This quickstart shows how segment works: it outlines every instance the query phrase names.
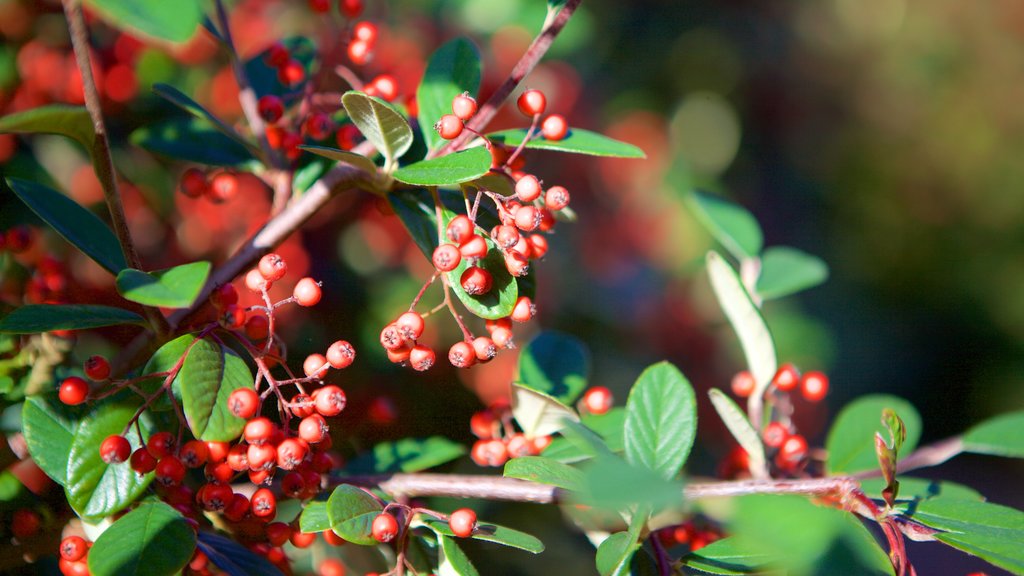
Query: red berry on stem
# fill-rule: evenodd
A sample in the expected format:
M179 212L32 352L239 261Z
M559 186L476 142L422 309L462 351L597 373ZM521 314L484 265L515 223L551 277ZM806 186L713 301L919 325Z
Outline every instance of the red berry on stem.
M373 79L369 84L365 92L372 96L377 96L387 101L392 101L396 99L398 95L399 89L397 81L393 76L387 75L380 75Z
M185 170L182 174L179 186L182 193L189 198L198 198L202 196L206 193L208 184L206 174L199 168L192 167Z
M81 536L68 536L61 541L59 549L61 558L70 562L75 562L84 558L88 550L88 544Z
M376 41L378 34L378 30L375 24L365 21L356 24L353 28L352 36L354 40L356 40L371 44Z
M488 245L482 236L473 234L458 248L462 258L470 259L475 258L481 258L485 257L488 251Z
M293 546L300 549L309 547L315 540L316 536L316 532L308 532L294 531L291 536L290 541Z
M155 433L149 438L146 447L152 455L158 459L161 459L174 453L176 445L176 438L169 432L164 431Z
M157 464L157 459L150 453L146 447L141 447L133 452L130 458L130 465L133 470L140 474L146 474L153 471Z
M473 365L476 360L475 352L470 344L464 341L460 341L453 344L449 350L448 357L451 364L456 367L461 368L467 368Z
M473 266L466 269L460 277L460 284L466 293L472 295L480 295L485 294L491 290L493 283L493 279L490 273L483 269L477 266Z
M228 399L228 408L235 416L245 419L249 419L256 415L259 405L259 395L253 388L240 388L231 392Z
M435 352L429 347L421 345L415 345L410 352L409 363L416 371L426 371L434 365L436 359Z
M299 425L298 432L299 437L311 444L315 444L321 442L327 435L329 428L324 417L319 414L313 414L303 418Z
M445 114L434 125L435 131L444 139L451 140L457 137L462 133L464 126L461 119L453 114Z
M472 346L477 360L481 362L487 362L494 358L497 353L497 349L492 339L485 336L478 336L472 342Z
M458 537L467 538L471 536L476 527L477 521L476 513L472 509L466 508L461 508L451 513L449 517L449 526L454 534Z
M382 331L380 337L380 342L385 349L391 351L396 351L404 347L404 340L396 324L393 323L386 326Z
M309 5L311 10L318 13L327 13L330 8L330 0L309 0ZM280 543L275 545L281 545Z
M372 536L379 542L386 543L391 541L397 536L399 527L397 521L394 516L385 512L378 515L372 522Z
M258 101L258 113L266 122L273 123L277 122L283 116L284 108L281 99L273 95L263 95Z
M531 89L523 92L519 97L517 101L517 105L520 111L526 116L531 117L542 114L545 110L546 106L546 96L539 90Z
M238 189L238 180L234 173L223 171L216 174L211 180L207 192L209 199L216 203L224 202L232 199L237 195Z
M34 536L38 531L42 522L39 514L32 510L28 509L18 509L12 514L10 525L10 529L14 536L20 539L25 539Z
M521 207L515 214L514 219L515 225L521 230L529 232L538 228L540 224L540 213L537 208L531 205L527 205Z
M491 239L502 249L507 250L512 248L519 242L520 236L518 229L512 226L504 225L499 225L491 230Z
M185 467L179 459L174 456L167 456L160 459L155 468L155 479L161 484L165 486L175 486L181 483L184 478L186 471Z
M789 429L779 422L771 422L764 430L762 433L762 438L765 445L771 448L779 448L786 440L789 436Z
M254 314L245 321L244 326L245 334L250 340L257 341L265 340L269 335L269 319L261 314ZM230 323L237 324L237 320ZM245 313L240 309L236 309L240 312Z
M740 371L731 379L731 389L734 395L740 398L745 398L750 396L753 392L756 386L756 380L750 371Z
M269 543L274 546L282 546L289 541L293 532L291 526L286 523L277 521L267 524L264 530L266 536Z
M286 86L293 87L301 83L305 78L305 69L300 61L292 59L278 69L278 80Z
M198 468L204 465L207 461L209 457L209 449L205 442L198 440L190 440L183 445L179 453L179 457L185 466L189 468Z
M87 398L89 391L89 384L83 379L76 376L71 376L63 380L59 388L58 397L64 404L72 406L82 404Z
M333 385L328 385L316 391L314 395L314 400L317 412L325 417L332 417L337 415L344 409L347 404L347 397L344 391L340 387Z
M307 307L316 305L321 300L322 292L320 286L313 278L306 277L299 280L293 290L293 296L296 302L301 306Z
M321 378L325 376L330 366L325 356L321 354L315 353L310 355L304 360L303 367L303 371L307 376L312 377Z
M247 288L254 292L261 292L262 290L270 288L271 283L267 281L257 268L253 268L245 275L245 284Z
M829 387L829 379L824 373L817 371L809 371L802 376L800 384L801 393L804 398L811 402L819 402L827 395Z
M453 244L442 244L434 250L432 257L432 263L438 271L444 272L448 272L457 268L461 260L461 254L458 247Z
M541 131L545 139L552 141L559 141L565 138L568 132L568 125L566 120L562 115L553 114L544 119L541 126Z
M570 195L566 188L559 186L550 187L545 194L545 205L549 210L556 211L564 209L570 203Z
M270 489L266 488L260 488L253 493L250 503L251 510L253 515L259 518L267 519L275 517L276 512L276 497Z
M532 234L527 239L530 245L531 251L530 258L537 259L543 258L547 252L549 247L547 238L540 234Z
M347 51L348 56L352 63L358 65L364 65L369 62L372 56L372 46L370 42L359 40L355 40L349 44Z
M243 429L243 436L246 441L251 444L260 445L269 441L276 431L275 425L266 417L257 417L247 422ZM236 450L233 447L232 451Z
M804 437L798 434L793 434L788 437L780 447L776 458L776 462L780 468L789 470L794 468L806 457L808 450L808 445Z
M446 231L447 237L455 244L460 245L469 240L474 233L474 224L466 215L458 215L449 222Z
M462 121L467 121L474 116L478 108L476 100L470 96L468 92L464 93L455 97L452 102L452 110L454 115Z
M347 18L352 19L359 17L363 11L364 7L364 3L363 0L339 0L339 11L347 17Z
M338 369L345 369L353 363L356 353L354 348L348 341L340 340L331 344L326 353L326 358L333 368Z
M266 61L271 67L278 68L286 64L290 58L290 52L282 43L276 43L268 49L266 56Z
M526 323L536 315L536 308L531 299L526 296L520 296L517 299L510 316L511 320L520 323Z
M600 386L596 386L587 390L584 395L582 401L583 405L589 413L598 415L603 414L609 411L613 404L613 397L611 391L606 387Z
M266 281L273 282L282 279L287 272L287 262L279 255L275 253L271 253L263 256L260 260L257 268Z
M276 449L278 467L284 470L293 470L303 462L309 453L309 447L307 441L297 438L288 438L281 442Z
M100 450L101 459L108 464L117 464L125 462L130 458L131 452L131 447L129 441L121 435L110 435L101 443Z
M542 193L542 188L538 179L533 174L527 174L521 178L516 182L515 189L517 195L522 202L527 203L531 203L539 198Z
M238 293L232 284L224 284L214 289L210 296L210 301L217 309L225 309L226 307L236 305L238 301Z
M422 335L425 325L424 321L421 315L413 311L403 313L396 321L395 324L402 336L407 339L416 340Z
M800 378L799 372L794 365L790 363L786 363L780 367L773 378L772 383L777 390L786 392L794 390L798 385Z

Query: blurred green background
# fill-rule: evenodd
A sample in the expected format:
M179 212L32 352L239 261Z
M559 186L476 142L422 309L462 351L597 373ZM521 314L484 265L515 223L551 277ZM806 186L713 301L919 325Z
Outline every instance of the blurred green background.
M831 374L833 392L819 412L800 415L801 429L820 443L830 415L854 396L882 390L909 398L924 415L924 442L954 434L986 416L1024 406L1024 4L1014 0L978 2L889 0L751 1L738 0L644 1L587 0L548 56L524 84L546 90L550 108L578 125L635 143L647 151L647 161L530 155L530 169L548 181L569 187L580 222L560 227L546 261L540 265L539 326L573 333L592 347L595 383L611 387L620 400L642 367L664 357L679 365L699 390L725 386L743 359L702 274L702 258L714 243L683 206L683 193L696 186L726 195L750 209L763 225L767 245L791 245L820 256L832 267L826 285L765 307L783 359ZM354 444L409 434L439 433L469 441L468 416L485 400L501 394L511 361L483 373L465 375L442 365L427 378L390 366L375 343L377 333L415 294L425 270L392 218L383 217L368 198L340 197L296 242L314 276L325 279L327 313L297 313L289 336L296 359L339 336L358 342L362 361L343 378L358 413L384 395L402 416L396 424L373 427L351 415ZM430 51L446 39L467 33L485 56L484 94L499 83L543 21L545 5L541 0L368 1L367 17L383 24L381 51L365 73L393 73L409 95ZM124 145L130 131L174 113L147 88L154 82L168 82L231 119L239 115L223 54L208 53L184 66L164 46L132 45L130 58L116 55L116 33L97 24L93 31L103 59L129 68L136 86L123 100L110 93L107 104L114 136ZM173 190L182 166L124 146L118 164L137 186L143 256L155 264L170 256L223 258L232 247L186 241L194 233ZM24 55L26 45L67 54L66 31L55 3L0 0L0 96L6 112L43 101L18 91L43 64ZM233 16L241 52L251 55L281 36L326 34L302 3L245 0ZM57 139L19 141L1 168L5 175L46 172L84 204L102 201L80 173L86 157ZM1024 507L1019 462L964 457L934 473L973 484L996 502ZM585 539L576 538L534 560L510 555L502 574L539 573L556 564L562 574L590 574ZM702 435L691 470L709 476L732 445L707 404L701 405ZM556 512L519 508L502 521L541 524L558 525ZM950 556L913 553L921 573L943 573ZM6 195L0 228L19 219ZM499 116L495 128L522 124L512 113ZM170 237L184 246L168 255L162 248ZM454 334L446 325L440 342Z

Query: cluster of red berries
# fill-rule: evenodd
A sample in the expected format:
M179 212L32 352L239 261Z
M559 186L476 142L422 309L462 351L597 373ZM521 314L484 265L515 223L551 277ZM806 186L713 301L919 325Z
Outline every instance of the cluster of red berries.
M398 536L400 529L398 519L386 509L375 517L371 525L371 533L373 538L379 542L384 543L392 542ZM455 536L462 538L471 537L477 527L477 514L470 508L461 508L451 513L448 517L449 527Z
M362 0L339 0L338 5L339 11L349 19L357 18L363 11L365 6ZM309 0L309 6L312 11L317 13L324 14L329 13L331 6L330 0Z
M723 534L713 526L703 524L699 525L691 520L678 525L662 528L656 531L655 535L666 549L685 544L691 552L698 550L722 538Z
M776 392L789 393L798 388L803 398L810 402L819 402L828 394L829 380L826 374L819 371L811 371L801 374L797 368L791 363L786 363L779 368L771 382L768 393ZM731 382L731 389L736 396L742 398L749 397L754 391L756 384L755 377L748 371L741 371L734 376Z
M58 389L58 397L64 404L72 406L84 403L87 399L90 392L90 386L86 380L78 376L70 376L63 379ZM98 383L109 379L111 372L110 364L105 357L98 355L90 356L84 363L83 368L88 379Z
M231 170L219 170L211 176L201 169L196 167L190 167L183 172L180 178L179 187L181 193L190 198L196 199L204 197L210 201L217 204L226 202L234 198L237 194L239 187L237 176Z
M523 92L517 100L517 105L520 112L536 121L545 113L547 103L546 97L541 90L531 89ZM559 141L565 138L569 129L566 119L562 115L553 114L548 116L540 123L541 133L546 140Z
M58 565L60 572L66 576L84 576L89 574L89 570L87 564L87 557L92 543L77 535L73 535L64 538L60 543L59 548L59 555L60 559Z
M352 31L347 50L347 54L351 62L358 66L366 65L372 58L378 35L378 28L373 24L365 21L357 23L352 27ZM350 16L351 19L357 16Z
M508 400L502 399L493 403L488 407L473 414L470 421L470 427L473 434L479 438L474 444L471 450L471 458L478 466L501 466L511 458L539 455L551 442L551 436L529 437L515 430L510 404Z
M290 88L294 88L301 84L306 78L306 72L302 63L298 60L292 57L291 53L287 47L280 43L275 43L268 49L265 60L268 65L276 69L278 79L280 83Z

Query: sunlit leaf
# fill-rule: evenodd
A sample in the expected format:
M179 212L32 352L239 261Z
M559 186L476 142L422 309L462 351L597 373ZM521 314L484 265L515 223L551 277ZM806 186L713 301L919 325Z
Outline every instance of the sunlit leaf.
M69 305L30 304L15 309L2 319L0 319L0 332L25 334L47 332L57 330L79 330L127 324L145 325L145 320L137 314L123 309L106 306L77 304Z
M431 55L416 94L416 100L418 108L420 130L429 149L435 149L446 143L431 126L443 115L452 113L452 101L455 96L467 92L472 96L476 96L481 81L481 67L479 51L471 41L462 37L451 40L440 47Z
M639 377L631 390L626 406L625 433L625 452L627 460L634 465L643 465L665 479L673 478L678 473L688 457L696 435L697 413L695 394L689 382L676 367L666 362L661 362L647 368Z
M179 512L164 502L147 502L114 522L94 543L88 554L89 573L96 576L171 576L179 572L192 557L196 544L196 534Z
M185 308L193 304L205 283L211 268L210 262L200 261L152 272L148 272L127 268L118 273L116 283L119 293L127 299L145 305L169 308Z

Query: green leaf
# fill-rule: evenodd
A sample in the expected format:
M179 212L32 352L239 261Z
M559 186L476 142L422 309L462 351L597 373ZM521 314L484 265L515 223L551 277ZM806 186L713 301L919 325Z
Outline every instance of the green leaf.
M320 532L331 529L331 524L328 512L328 502L324 500L310 500L305 505L301 513L299 520L299 526L301 531L307 533Z
M1017 574L1024 574L1024 526L1024 512L996 504L974 500L964 500L947 497L938 497L921 501L912 516L914 520L940 531L935 538L949 545Z
M734 401L721 391L717 389L710 389L709 396L713 406L725 425L741 447L746 451L749 457L751 470L767 470L764 447L760 436L749 421L746 415Z
M961 499L969 499L984 500L983 496L972 488L952 482L901 476L898 477L900 489L897 501L897 507L901 501L921 500L940 496ZM882 478L877 477L860 480L861 487L865 494L874 498L880 498L887 482Z
M514 418L526 436L533 437L553 434L561 430L564 426L566 421L578 422L579 418L574 411L557 400L549 396L514 383L512 387L512 410Z
M826 281L829 274L828 268L824 261L817 257L794 248L786 247L772 247L765 250L761 258L761 270L755 288L758 295L764 299L778 298L799 292L816 286Z
M143 370L141 374L152 374L171 371L185 354L196 339L193 334L185 334L166 343L157 350L149 360ZM148 394L154 393L164 383L165 377L158 377L144 380L139 386ZM169 410L173 407L166 395L162 395L151 404L150 409L155 410ZM175 396L180 399L181 392L180 388L181 372L179 371L172 383L172 390Z
M427 160L417 162L401 167L393 173L394 179L407 184L422 186L450 186L478 179L489 172L492 161L491 155L484 147L473 147L451 154Z
M80 411L73 409L54 399L48 399L42 396L31 396L25 399L22 409L22 429L29 452L35 462L49 477L62 486L67 483L67 461L77 427Z
M24 334L47 332L55 330L77 330L128 324L145 325L145 320L137 314L123 309L98 305L65 305L33 304L16 308L0 321L0 332Z
M764 319L734 270L718 253L712 251L707 254L706 265L713 290L725 315L736 333L744 353L749 368L757 383L751 396L757 398L761 397L777 371L777 361L774 342L772 336Z
M115 27L153 38L179 43L189 40L204 19L203 4L198 0L177 0L173 3L159 0L85 0L88 5L96 10L101 16Z
M398 472L411 473L433 468L462 456L466 451L465 447L441 436L434 436L426 438L407 438L396 441L379 443L368 453L364 453L349 463L345 470L349 474L385 474Z
M725 575L738 575L755 573L777 561L777 555L768 553L762 550L752 550L750 544L745 544L735 537L728 537L716 541L684 556L682 562L684 566L707 573Z
M778 567L797 571L812 565L830 549L837 538L845 528L845 516L849 513L813 504L804 497L784 495L751 495L735 499L735 514L727 525L728 532L738 537L737 543L743 543L739 552L756 555L775 555L779 561Z
M922 429L920 417L915 409L905 400L891 395L870 395L859 398L845 407L836 418L826 440L827 457L826 466L828 474L848 474L878 469L878 462L875 452L875 433L885 433L880 418L884 409L889 408L895 411L904 422L907 436L904 446L906 452L912 452L917 445Z
M516 380L520 385L548 395L567 405L574 403L586 387L589 374L590 362L589 354L584 344L577 338L560 332L543 331L526 345L519 357Z
M438 534L439 551L439 576L478 576L479 574L469 559L465 554L458 546L453 538Z
M181 369L179 382L183 409L190 428L196 438L207 441L232 441L241 434L245 421L230 412L227 399L234 390L253 387L253 379L249 366L232 350L203 338L193 346Z
M551 443L543 452L544 457L563 463L572 463L582 461L590 458L599 452L622 452L624 448L624 426L626 413L624 407L615 407L603 415L581 414L581 425L567 425L567 429L562 429L562 436L554 438ZM595 451L595 443L599 443L599 449Z
M37 183L13 178L8 178L7 183L17 196L34 212L70 243L79 249L107 270L115 274L127 266L120 244L111 230L99 218L67 196L48 187Z
M241 545L232 539L208 532L199 532L197 545L207 556L212 564L230 576L283 576L282 572L268 561L265 557L259 555Z
M333 531L346 540L361 545L374 545L378 542L372 537L372 522L382 511L382 506L371 496L361 489L354 486L342 484L335 488L328 501L327 506L328 515Z
M490 542L538 554L544 551L544 544L534 536L523 532L499 525L478 521L476 529L472 535L472 539ZM424 517L422 523L439 535L453 538L457 537L446 522L432 518Z
M248 148L229 138L205 121L194 118L171 119L157 124L144 126L134 131L130 137L131 143L155 153L176 159L214 166L238 166L254 160Z
M416 100L419 112L419 127L429 150L440 148L445 142L432 127L443 114L452 114L452 101L457 95L467 92L473 97L478 93L481 77L481 65L479 52L474 44L466 38L459 37L448 42L437 49L431 56L416 94Z
M505 464L503 473L505 477L516 478L538 483L552 485L570 491L580 491L584 477L582 472L572 467L547 457L535 456L526 456L511 459Z
M152 479L152 473L141 476L133 471L130 466L123 464L108 465L100 457L99 446L109 435L123 434L136 409L136 405L129 402L109 401L93 407L90 416L79 423L72 441L67 460L67 481L65 488L68 502L80 516L89 517L109 516L127 507L143 493ZM134 449L143 445L133 425L125 436ZM144 418L139 422L144 432L148 434L148 426Z
M626 406L625 435L625 457L631 464L644 466L666 479L672 478L680 471L690 452L696 435L697 414L695 394L689 382L677 368L666 361L648 367L639 377L631 390Z
M645 153L639 148L631 144L615 140L597 133L578 128L571 128L568 134L562 141L552 141L536 136L527 143L526 148L608 157L635 158L646 158ZM488 139L509 146L518 146L526 136L526 129L512 129L486 135Z
M370 174L377 174L377 167L373 161L366 157L355 153L323 146L309 145L302 145L298 148L332 160L349 164Z
M254 144L246 140L233 128L226 124L191 98L176 88L166 84L158 83L153 85L152 89L158 95L191 114L195 117L204 120L223 134L246 148L255 156L259 156L259 148Z
M145 305L169 308L186 308L193 304L205 283L211 268L210 262L200 261L148 273L128 267L117 274L116 284L119 293L128 300Z
M355 91L348 91L342 97L342 104L355 125L385 158L392 162L402 156L412 144L413 137L412 130L407 121L399 112L384 100Z
M158 576L171 576L178 573L188 562L196 548L196 534L179 512L163 502L153 502L144 504L114 522L95 542L89 552L88 563L90 573L96 576L126 576L135 575Z
M738 259L757 257L763 245L763 235L757 220L743 207L721 197L697 191L686 196L686 202L697 218L709 231L713 237Z
M582 503L615 510L622 510L639 504L650 506L657 510L681 508L683 488L682 483L675 479L666 479L654 471L644 467L631 464L613 454L598 454L595 458L580 466L584 476L583 487L580 492L574 493Z
M10 114L0 118L0 133L15 133L32 134L37 133L62 135L70 138L81 144L91 156L95 138L93 124L86 108L82 106L73 106L54 104L35 108L21 112Z
M650 510L646 508L639 508L634 511L627 531L613 534L604 540L598 547L595 558L595 562L601 576L615 576L631 574L632 559L639 547L640 534L650 516Z
M965 433L963 439L964 451L976 453L1019 458L1024 458L1024 411L1019 411L998 416L974 426Z

